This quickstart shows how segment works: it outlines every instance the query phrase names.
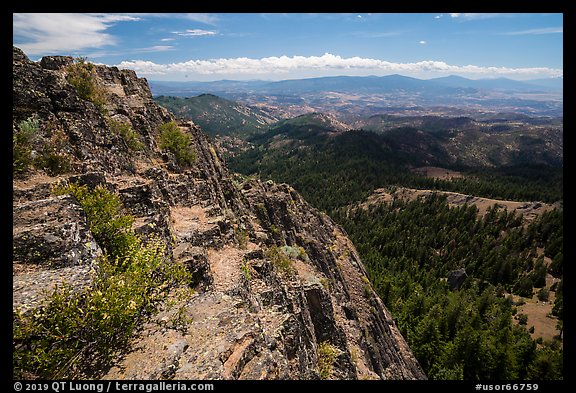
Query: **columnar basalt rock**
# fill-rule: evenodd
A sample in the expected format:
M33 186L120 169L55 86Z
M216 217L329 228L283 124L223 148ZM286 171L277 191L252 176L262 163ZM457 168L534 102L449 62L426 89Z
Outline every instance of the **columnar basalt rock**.
M182 261L192 273L196 292L179 306L188 321L185 329L172 327L164 323L169 317L169 307L163 308L147 322L133 339L132 351L121 354L115 367L95 373L94 378L129 379L320 379L318 364L324 342L335 352L330 379L426 379L390 315L368 281L361 260L344 231L327 216L313 208L289 185L239 179L229 172L217 149L194 122L179 120L154 102L146 81L131 71L96 65L97 81L107 94L104 110L81 98L66 80L67 69L73 58L54 56L33 63L16 47L13 51L13 127L33 115L39 119L39 138L48 138L52 129L63 130L71 159L69 172L55 177L36 172L14 179L14 285L14 308L26 302L23 289L34 287L33 274L56 272L60 268L94 266L101 250L93 240L79 205L69 196L54 197L49 190L58 181L82 183L92 187L101 184L118 193L127 211L134 216L134 228L139 235L161 237L172 260ZM182 166L158 146L159 126L174 120L181 131L190 136L197 160L189 167ZM111 119L129 124L145 147L133 152L111 128ZM41 296L34 296L33 308L42 303ZM21 266L37 266L31 270Z

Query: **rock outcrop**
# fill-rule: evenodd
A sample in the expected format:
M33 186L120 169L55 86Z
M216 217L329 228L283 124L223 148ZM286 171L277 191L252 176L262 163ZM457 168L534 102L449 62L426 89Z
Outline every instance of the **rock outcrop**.
M331 379L422 379L426 378L391 316L371 286L359 256L343 230L328 217L310 206L288 185L242 179L229 172L218 151L203 132L191 122L178 121L171 113L154 103L146 81L132 71L96 65L97 82L104 90L107 98L103 109L80 97L66 79L67 67L74 60L66 56L45 57L39 62L31 62L17 47L13 51L13 125L15 130L22 121L36 115L40 125L33 148L38 149L58 130L66 142L59 145L68 161L68 172L54 176L38 171L13 179L14 309L32 309L42 304L45 290L64 282L78 288L88 287L102 251L92 236L81 208L71 195L53 196L49 190L59 179L93 186L101 184L116 192L134 218L134 231L144 236L158 236L166 242L171 259L185 263L192 275L197 291L180 305L186 321L185 329L166 325L170 308L162 308L140 329L127 353L123 353L112 368L100 371L93 377L115 379L318 379L319 345L328 341L335 352ZM158 128L168 121L177 121L180 130L190 135L197 160L190 168L181 167L173 156L158 147ZM145 148L133 152L119 134L111 131L111 120L130 125ZM273 252L281 253L291 262L288 269L274 263Z
M454 291L459 289L460 287L464 282L468 276L465 270L465 268L462 268L455 270L448 273L447 280L450 290Z

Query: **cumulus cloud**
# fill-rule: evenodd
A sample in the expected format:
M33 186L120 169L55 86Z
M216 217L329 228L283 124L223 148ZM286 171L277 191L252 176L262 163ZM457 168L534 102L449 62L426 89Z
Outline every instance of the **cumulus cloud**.
M177 63L161 64L143 60L122 61L117 67L132 69L143 75L177 75L181 74L198 75L268 75L275 74L279 76L302 71L319 71L346 74L357 72L365 73L370 72L381 74L397 73L410 75L426 73L457 74L469 74L489 76L527 76L536 75L559 76L563 75L563 70L543 67L521 68L498 67L494 66L490 67L471 65L460 66L448 64L444 62L431 60L407 63L390 62L385 60L357 57L346 58L328 53L321 56L291 56L269 57L254 59L245 57L212 59L208 60L192 60Z
M105 31L114 23L119 22L140 20L139 17L129 15L113 14L82 14L66 13L62 14L48 13L14 13L13 18L13 34L19 47L29 55L36 55L48 53L59 53L64 52L68 53L79 50L91 48L98 48L116 43L116 39Z
M420 39L419 44L423 45L427 44L427 41L423 40L421 40Z

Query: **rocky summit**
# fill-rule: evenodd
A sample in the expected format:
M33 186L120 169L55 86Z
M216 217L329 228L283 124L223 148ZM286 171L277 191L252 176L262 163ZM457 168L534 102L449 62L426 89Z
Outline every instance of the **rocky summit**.
M70 376L111 379L426 379L390 314L368 281L363 264L343 229L310 205L289 185L240 177L228 171L219 151L196 124L177 120L174 115L154 102L146 80L131 71L98 65L85 68L95 90L85 95L71 73L78 60L64 56L43 57L39 62L30 61L21 50L13 47L13 119L14 139L22 149L13 181L13 304L15 324L21 323L23 316L50 309L51 291L66 285L72 295L91 292L100 271L99 265L107 251L89 222L89 214L74 194L53 192L56 185L75 184L104 189L119 197L124 211L132 217L132 231L143 239L159 239L165 247L165 262L184 265L190 275L190 296L169 296L143 319L129 339L129 344L113 353L101 366ZM176 124L178 133L185 136L195 157L185 164L161 139L161 130L164 124ZM43 337L35 336L14 348L15 356L35 346ZM21 377L41 378L40 368L21 370ZM176 308L179 324L169 323ZM79 342L76 347L81 354L86 343ZM176 293L176 288L165 287L163 291ZM35 131L24 140L26 129ZM46 332L48 337L65 332Z

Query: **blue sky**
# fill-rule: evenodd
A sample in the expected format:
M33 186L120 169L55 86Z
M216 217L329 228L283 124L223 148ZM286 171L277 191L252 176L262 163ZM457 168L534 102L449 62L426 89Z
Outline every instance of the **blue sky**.
M563 15L534 13L504 14L427 13L423 14L333 14L329 13L311 14L115 14L37 14L13 14L13 43L22 49L34 61L45 55L66 55L87 57L91 61L135 70L138 74L151 80L205 81L226 79L245 80L252 79L275 80L338 75L379 75L400 74L424 79L449 75L458 75L472 79L502 77L520 80L563 76Z

